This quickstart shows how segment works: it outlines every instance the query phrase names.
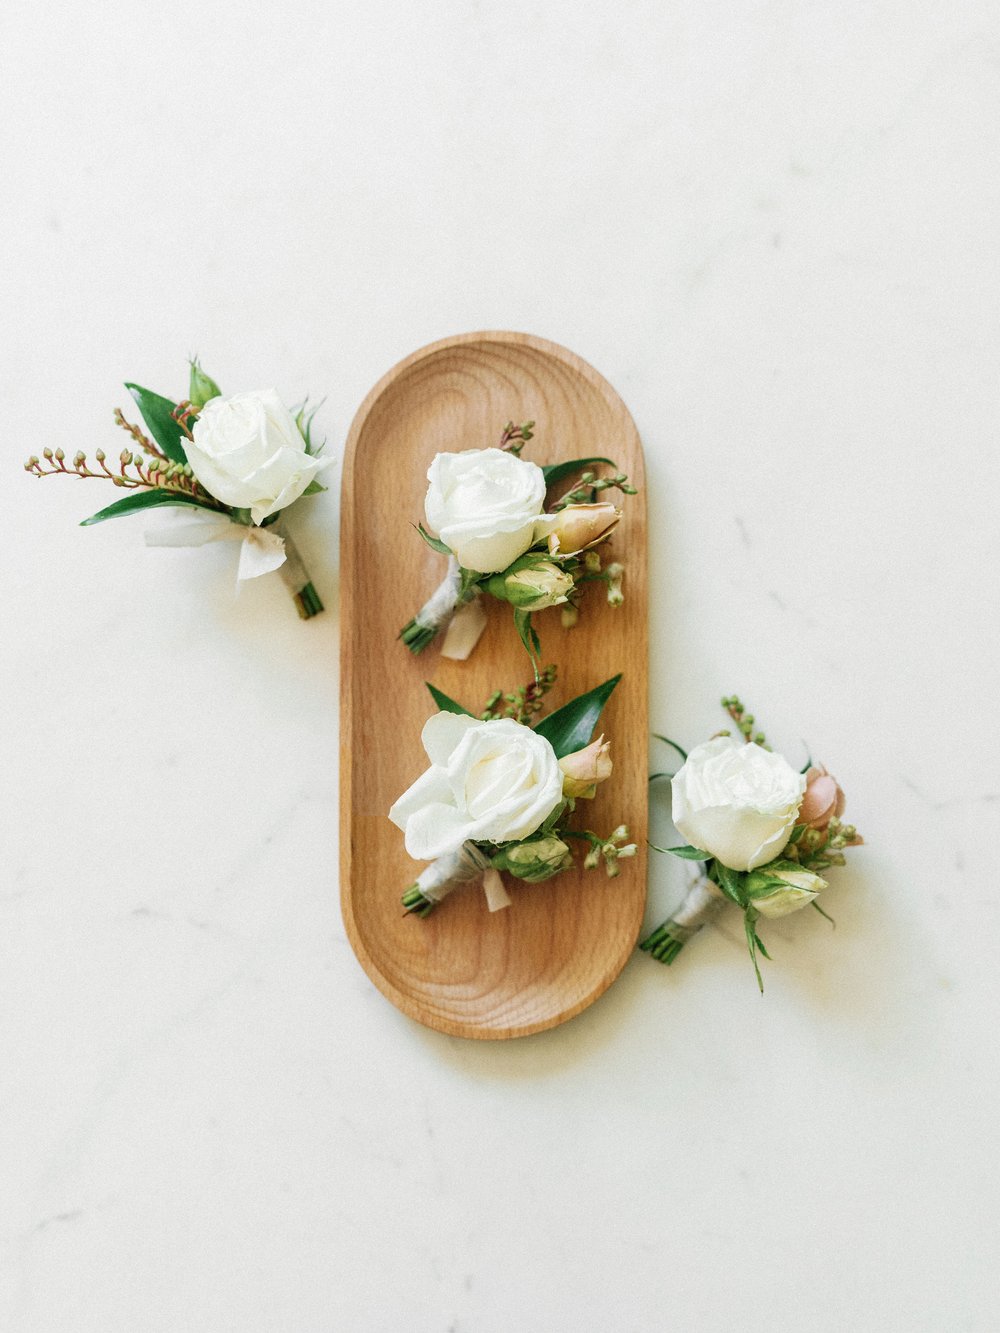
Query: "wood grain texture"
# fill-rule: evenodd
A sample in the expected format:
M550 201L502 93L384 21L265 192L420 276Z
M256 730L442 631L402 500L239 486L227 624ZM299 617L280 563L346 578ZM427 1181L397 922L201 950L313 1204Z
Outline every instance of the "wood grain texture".
M527 1035L564 1022L594 1001L614 981L635 945L645 902L648 714L645 497L641 445L633 421L618 395L587 363L556 344L523 333L466 334L433 344L403 360L376 385L355 416L346 447L342 488L342 653L340 790L342 911L350 942L371 980L400 1010L434 1029L470 1038L499 1039ZM524 684L532 674L508 605L484 598L490 623L468 662L442 660L436 643L415 657L395 637L443 577L446 559L426 547L412 525L422 519L427 468L436 452L493 446L507 420L537 422L523 456L542 465L599 453L613 458L638 486L609 548L626 564L624 607L608 607L601 585L586 591L577 627L564 631L557 608L535 615L544 661L558 664L560 680L548 700L550 710L619 672L624 674L599 725L611 741L615 771L593 802L580 802L570 824L604 833L625 821L640 850L615 879L577 868L536 886L509 880L512 907L491 915L479 888L457 891L425 920L403 914L399 896L423 868L405 854L402 834L386 817L391 804L428 765L420 741L421 727L435 709L423 682L430 681L476 713L493 690Z

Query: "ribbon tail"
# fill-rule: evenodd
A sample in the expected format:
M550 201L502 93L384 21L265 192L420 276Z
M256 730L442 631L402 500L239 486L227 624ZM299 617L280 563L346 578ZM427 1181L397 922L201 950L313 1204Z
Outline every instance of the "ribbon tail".
M144 534L145 544L150 547L194 547L216 541L237 540L241 537L243 529L221 514L205 513L199 520L172 524L166 527L146 530Z
M250 527L246 531L241 548L237 580L242 581L261 576L279 568L286 561L285 544L281 536L259 527Z
M487 622L487 616L478 595L472 600L463 604L457 609L448 626L440 652L441 656L451 660L464 661L469 657L484 632Z
M512 901L503 883L499 873L494 867L489 867L483 873L483 887L490 913L509 907Z

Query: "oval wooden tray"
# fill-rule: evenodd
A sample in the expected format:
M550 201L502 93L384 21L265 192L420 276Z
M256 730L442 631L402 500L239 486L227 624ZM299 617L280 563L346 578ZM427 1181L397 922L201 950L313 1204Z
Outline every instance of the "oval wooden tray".
M462 335L429 345L398 364L372 390L355 416L345 450L341 522L342 650L340 791L341 903L347 934L370 980L403 1012L434 1029L468 1038L499 1039L531 1034L565 1021L593 1002L617 977L635 944L644 911L648 753L645 503L641 446L633 421L616 392L588 365L563 347L529 335L495 332ZM550 710L621 671L624 675L598 727L611 739L615 771L593 802L580 802L572 823L606 833L623 820L641 849L615 879L577 868L536 886L509 881L514 904L492 915L479 888L458 891L425 920L403 914L399 896L422 868L405 854L402 834L386 817L391 803L427 767L419 732L434 709L425 680L477 713L495 688L512 689L532 678L508 605L484 598L489 624L471 658L463 663L440 659L437 642L419 656L411 656L395 636L443 578L446 560L424 545L413 525L422 519L427 468L436 452L495 446L507 420L537 422L523 456L542 465L598 453L613 458L640 489L628 499L611 548L626 564L624 607L609 609L600 584L586 592L577 627L566 632L555 608L535 616L544 662L559 664L559 682L548 698Z

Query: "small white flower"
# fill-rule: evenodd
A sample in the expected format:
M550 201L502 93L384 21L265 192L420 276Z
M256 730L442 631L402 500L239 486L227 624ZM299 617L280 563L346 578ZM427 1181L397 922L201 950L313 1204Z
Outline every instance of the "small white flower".
M491 448L436 455L427 474L429 483L424 507L429 528L449 547L462 567L481 573L494 573L504 569L548 533L556 516L542 516L546 487L542 468L507 451Z
M562 773L550 742L529 728L510 719L485 721L441 711L426 722L421 739L432 766L394 803L388 817L405 832L405 848L412 858L427 861L455 850L466 841L499 843L524 839L537 830L562 799Z
M186 452L195 477L213 497L232 507L249 510L256 525L298 499L328 460L321 460L308 454L292 414L272 388L227 398L215 396L204 405L192 428L193 439L186 442Z
M730 737L718 737L694 748L672 781L672 813L675 826L690 844L713 856L730 869L741 871L752 870L779 856L789 840L806 786L805 775L796 772L784 758L753 743L747 744Z

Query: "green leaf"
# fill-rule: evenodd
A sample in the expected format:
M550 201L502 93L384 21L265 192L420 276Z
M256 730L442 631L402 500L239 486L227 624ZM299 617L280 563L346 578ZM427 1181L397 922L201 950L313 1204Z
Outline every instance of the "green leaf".
M754 928L754 922L757 914L751 910L745 912L744 920L747 943L754 969L760 993L763 994L764 988L757 958L757 949L760 943Z
M812 900L810 906L815 910L829 922L836 929L836 923L833 917L822 908L816 900Z
M180 426L172 415L177 405L168 399L132 383L126 383L125 387L130 391L155 442L167 457L173 461L183 464L188 461L184 445L185 436Z
M308 485L302 493L302 497L325 492L329 489L326 486L322 485L315 477Z
M514 623L522 643L528 653L532 663L536 682L539 678L539 670L540 644L538 636L531 623L531 613L522 609L514 608Z
M447 555L451 555L451 550L446 544L430 534L421 524L417 524L417 529L424 541L433 549L439 553Z
M582 471L590 464L607 464L617 469L617 464L610 458L595 456L576 459L557 464L542 467L545 479L546 487L550 488L566 477Z
M805 833L808 826L803 824L795 826L789 839L789 845L794 845L799 842Z
M676 856L682 859L688 860L705 862L711 859L709 853L690 845L684 845L682 846L658 849Z
M723 893L734 903L746 909L748 902L748 897L745 886L745 875L741 872L734 871L716 859L712 877L718 884Z
M80 526L90 526L113 518L148 509L170 505L186 505L209 510L216 513L221 512L216 506L207 504L193 497L164 489L155 489L132 494L110 505L81 522Z
M572 700L542 720L534 729L550 741L558 758L583 748L589 743L602 709L621 678L619 674L588 692Z
M475 716L429 682L425 683L432 697L440 710L459 715L470 716Z

